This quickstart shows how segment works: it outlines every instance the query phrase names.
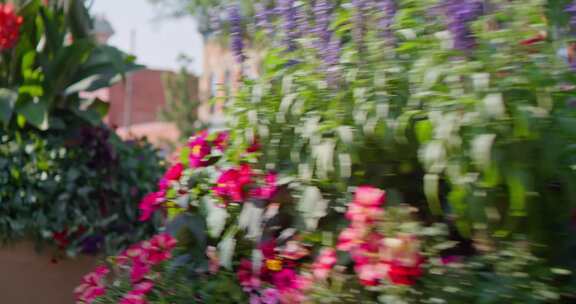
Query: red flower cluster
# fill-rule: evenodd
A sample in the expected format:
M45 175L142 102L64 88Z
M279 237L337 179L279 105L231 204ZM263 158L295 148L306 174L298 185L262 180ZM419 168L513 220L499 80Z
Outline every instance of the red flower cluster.
M251 303L301 303L304 296L302 292L304 287L300 278L296 271L297 263L295 259L287 258L287 256L294 256L293 248L286 248L286 250L277 250L275 241L271 240L260 244L259 249L263 256L261 267L255 267L252 262L246 259L241 261L237 274L238 279L243 289L251 294ZM270 287L263 289L260 293L259 290L264 287L267 283ZM294 257L299 260L304 255L298 255ZM296 251L302 252L300 249Z
M15 15L13 5L9 4L0 4L0 51L13 48L16 44L18 40L20 27L23 21L23 17Z
M237 202L242 202L245 200L247 191L247 186L251 183L252 171L249 165L243 164L238 168L234 168L224 171L217 180L217 185L211 189L216 195L226 202L230 201Z
M159 234L146 241L134 245L129 248L119 256L117 258L118 265L130 267L130 276L132 283L138 283L145 279L150 272L152 267L157 265L171 258L172 257L171 252L176 246L176 239L169 235L164 233L165 234Z
M409 235L392 238L385 237L375 230L375 226L383 214L381 206L385 200L385 191L367 186L358 188L354 200L350 206L346 215L351 222L350 226L340 233L337 248L350 253L355 265L355 270L362 284L368 286L374 286L385 280L401 285L413 285L416 279L422 275L421 264L423 260L419 252L419 245L417 239Z
M105 276L109 273L109 269L104 266L98 266L93 272L89 273L83 277L79 286L75 288L74 293L76 303L81 304L90 304L94 302L98 298L106 293L106 289L104 284L104 280Z

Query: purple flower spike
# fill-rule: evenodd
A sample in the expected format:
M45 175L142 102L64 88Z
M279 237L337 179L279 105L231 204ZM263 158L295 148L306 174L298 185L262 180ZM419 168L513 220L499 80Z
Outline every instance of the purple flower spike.
M576 1L572 1L567 7L566 5L565 12L567 12L568 13L570 17L570 22L569 20L570 25L572 28L576 28Z
M230 24L230 28L231 42L230 46L235 58L237 62L241 64L245 61L244 48L243 34L242 25L242 18L240 13L240 9L238 5L230 5L228 11L228 17Z
M392 45L395 43L394 34L392 28L397 10L395 0L376 0L375 7L381 14L378 21L378 25L381 31L383 37L388 43Z
M274 27L271 21L274 15L274 9L270 9L267 4L259 3L255 3L255 9L256 13L255 15L256 21L256 25L261 28L265 30L266 34L271 35L274 33Z
M283 21L285 37L284 41L286 46L286 51L292 51L296 50L297 46L296 41L300 36L298 22L298 14L297 9L295 6L295 0L278 0L278 10L279 14L283 17Z
M353 20L353 37L359 49L363 49L363 42L366 31L366 26L367 12L369 8L369 4L368 0L351 0L351 3L355 9Z
M451 32L454 40L454 48L463 51L470 51L476 44L474 36L470 29L469 24L471 22L478 18L482 12L483 7L481 2L474 0L445 0L442 5L442 8L447 21L448 30Z

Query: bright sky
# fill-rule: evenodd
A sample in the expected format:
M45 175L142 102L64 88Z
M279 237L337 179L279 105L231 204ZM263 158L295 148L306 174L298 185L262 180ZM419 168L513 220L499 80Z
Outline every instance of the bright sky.
M104 15L111 23L115 31L109 43L125 51L130 52L130 32L135 29L135 50L131 53L137 56L138 62L152 68L177 70L179 66L177 59L179 54L185 54L194 60L190 67L195 73L200 74L202 67L202 51L203 47L201 35L197 32L194 20L189 17L177 19L158 19L156 8L145 0L93 0L92 13L98 15Z

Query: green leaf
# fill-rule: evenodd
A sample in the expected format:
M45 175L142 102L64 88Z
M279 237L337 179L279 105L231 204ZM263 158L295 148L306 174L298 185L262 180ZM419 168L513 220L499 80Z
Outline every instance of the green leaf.
M439 176L436 174L426 174L424 178L424 191L432 214L441 216L442 212L439 195Z
M0 88L0 122L6 125L10 122L16 101L18 96L17 93L12 90L4 88Z
M44 100L35 98L34 100L28 100L16 106L16 112L20 114L25 118L27 122L41 130L46 130L49 128L48 119L48 108Z

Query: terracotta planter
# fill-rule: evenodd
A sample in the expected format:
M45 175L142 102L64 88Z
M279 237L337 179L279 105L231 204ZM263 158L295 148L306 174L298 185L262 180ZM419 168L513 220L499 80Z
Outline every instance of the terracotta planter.
M22 242L11 246L0 248L0 303L21 304L63 304L74 303L73 296L73 290L79 283L82 276L92 270L97 262L97 258L91 257L79 257L75 259L58 260L54 262L50 253L39 254L35 252L33 244L28 242Z

